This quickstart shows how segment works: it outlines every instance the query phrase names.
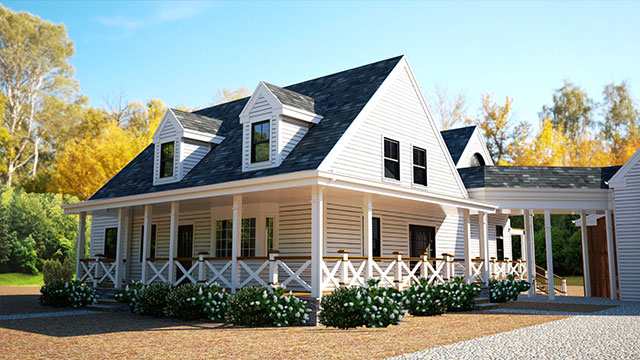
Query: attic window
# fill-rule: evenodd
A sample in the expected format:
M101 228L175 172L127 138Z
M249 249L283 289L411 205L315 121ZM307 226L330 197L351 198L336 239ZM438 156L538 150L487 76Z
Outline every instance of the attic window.
M399 147L399 142L397 141L386 138L384 138L384 174L385 178L400 180L400 170Z
M482 167L485 166L485 162L483 158L479 153L475 153L472 158L470 166L472 167L476 167L478 166Z
M173 177L174 169L174 142L169 142L161 144L160 165L160 178Z
M269 131L270 120L259 122L252 124L251 143L251 163L255 163L260 162L269 161Z

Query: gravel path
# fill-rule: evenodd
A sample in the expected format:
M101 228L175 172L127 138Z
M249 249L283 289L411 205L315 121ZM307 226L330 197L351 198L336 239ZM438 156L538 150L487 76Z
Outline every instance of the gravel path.
M392 359L467 359L471 358L486 359L511 359L528 358L551 359L609 359L640 358L640 347L637 342L640 337L640 303L613 301L605 299L569 298L557 300L564 303L592 303L618 305L617 307L589 314L583 314L561 320L444 346L400 356ZM530 302L532 298L524 298Z

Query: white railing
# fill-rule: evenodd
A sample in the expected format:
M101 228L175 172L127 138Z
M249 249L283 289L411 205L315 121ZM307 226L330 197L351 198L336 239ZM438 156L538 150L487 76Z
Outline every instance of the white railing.
M92 283L95 288L100 284L108 280L115 284L115 275L116 263L115 259L100 257L102 256L98 256L94 258L80 259L81 271L81 275L79 280L85 282Z

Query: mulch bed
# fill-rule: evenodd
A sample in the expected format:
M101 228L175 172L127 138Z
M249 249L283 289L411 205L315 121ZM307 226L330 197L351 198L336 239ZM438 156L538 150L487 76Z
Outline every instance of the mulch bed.
M565 312L586 313L591 313L611 308L614 306L598 305L572 304L554 303L531 302L520 301L515 302L501 303L499 307L503 309L517 309L549 311Z

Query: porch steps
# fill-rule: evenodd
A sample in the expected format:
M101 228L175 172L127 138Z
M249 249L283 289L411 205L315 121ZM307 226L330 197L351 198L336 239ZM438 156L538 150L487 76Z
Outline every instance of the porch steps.
M475 299L476 303L476 310L483 311L481 310L486 310L498 308L499 305L495 303L491 303L489 297L480 296Z
M107 312L122 311L121 304L116 300L114 295L116 290L113 288L101 286L102 287L94 288L98 297L97 303L89 306L86 308L89 310Z

